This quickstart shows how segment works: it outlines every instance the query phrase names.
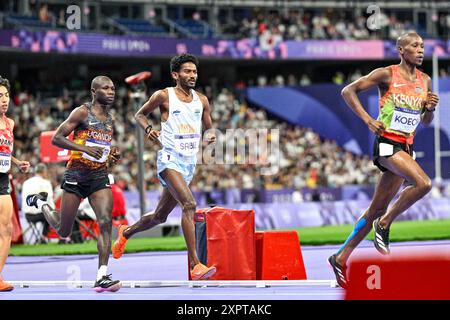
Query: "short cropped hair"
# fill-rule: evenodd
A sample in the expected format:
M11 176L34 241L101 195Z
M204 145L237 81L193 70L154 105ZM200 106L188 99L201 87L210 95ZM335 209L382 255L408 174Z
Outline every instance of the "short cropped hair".
M198 69L199 62L196 56L195 56L191 54L182 54L173 57L170 62L170 71L173 72L178 72L180 71L181 65L187 62L192 62Z

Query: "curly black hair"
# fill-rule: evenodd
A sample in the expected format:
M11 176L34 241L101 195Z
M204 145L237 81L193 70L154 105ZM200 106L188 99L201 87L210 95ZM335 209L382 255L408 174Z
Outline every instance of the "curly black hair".
M186 63L187 62L192 62L198 69L199 63L197 57L191 54L185 54L187 53L179 55L173 57L170 62L170 71L173 72L179 72L182 64Z
M2 86L6 87L7 91L10 92L10 84L8 79L4 78L1 75L0 77L0 86Z

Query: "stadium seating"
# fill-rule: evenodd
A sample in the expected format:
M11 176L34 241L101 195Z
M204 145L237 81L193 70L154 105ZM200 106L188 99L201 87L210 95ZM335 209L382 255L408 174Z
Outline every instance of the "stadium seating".
M133 19L121 18L117 18L119 19L115 19L115 22L125 28L130 32L137 33L143 33L155 35L166 35L167 37L168 32L164 27L160 25L156 25L147 20Z
M20 15L14 14L10 14L10 15L6 17L6 22L13 25L13 26L22 27L43 28L51 28L52 24L49 22L44 22L40 21L38 17L32 16Z
M193 35L198 37L209 38L213 37L215 33L214 32L211 26L204 22L201 22L193 20L183 20L179 19L181 20L176 20L176 24L189 31Z

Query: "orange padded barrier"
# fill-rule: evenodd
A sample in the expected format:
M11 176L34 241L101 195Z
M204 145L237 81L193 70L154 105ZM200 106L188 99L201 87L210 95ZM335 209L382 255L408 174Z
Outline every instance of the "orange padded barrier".
M293 231L272 231L268 232L256 232L256 280L306 280L307 276L301 251L299 238L297 232Z
M256 276L255 267L256 263L255 250L255 214L253 210L237 210L218 207L196 210L195 221L203 221L202 214L206 223L206 237L207 265L216 267L218 272L209 280L255 280Z
M213 280L256 280L255 266L256 262L255 251L255 215L254 210L237 210L215 207L207 212L206 217L207 246L208 250L207 258L208 264L216 266L217 270L216 274L209 279Z

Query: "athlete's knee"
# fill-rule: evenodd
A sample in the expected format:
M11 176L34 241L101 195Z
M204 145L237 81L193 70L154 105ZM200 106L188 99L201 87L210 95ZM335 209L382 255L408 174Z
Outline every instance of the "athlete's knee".
M195 211L196 207L196 203L195 199L191 198L193 199L189 199L181 203L181 205L183 212L194 211Z
M9 223L4 223L0 225L0 236L5 237L10 237L12 236L13 226L11 222L7 222Z
M2 227L7 225L7 224L11 223L11 218L1 217L0 215L0 228L2 228Z
M417 184L417 188L420 190L421 194L425 195L426 194L431 191L432 187L432 183L430 178L428 177L424 178L426 179L419 180L421 181Z
M102 228L107 228L112 226L112 218L108 215L104 215L106 216L101 216L98 220L99 227Z
M3 213L1 214L0 215L0 226L5 226L12 223L11 220L12 222L12 213L10 214Z

